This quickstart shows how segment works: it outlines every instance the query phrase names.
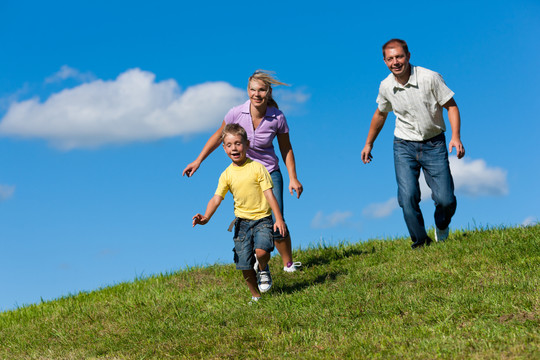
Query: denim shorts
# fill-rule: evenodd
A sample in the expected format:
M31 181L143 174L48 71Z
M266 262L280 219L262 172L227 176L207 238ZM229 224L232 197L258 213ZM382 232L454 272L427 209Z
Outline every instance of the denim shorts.
M234 256L234 260L237 270L248 270L252 269L255 262L254 251L256 249L261 249L270 253L274 250L274 245L272 233L273 227L272 217L270 216L257 220L250 220L238 218L235 220L234 241L234 246L233 250Z

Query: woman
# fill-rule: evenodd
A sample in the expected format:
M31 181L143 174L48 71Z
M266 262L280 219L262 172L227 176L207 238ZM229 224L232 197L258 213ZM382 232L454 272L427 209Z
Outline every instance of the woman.
M221 143L221 133L226 124L233 123L239 124L247 131L250 147L247 153L248 157L263 164L270 174L274 185L273 191L283 215L283 179L279 168L278 159L273 148L273 140L277 136L280 151L289 175L289 191L293 196L295 191L298 199L303 191L302 184L298 181L294 155L289 137L289 129L285 118L272 96L272 85L288 85L276 79L269 72L258 70L249 78L247 91L249 98L247 102L231 109L227 114L220 128L210 137L197 158L184 169L183 174L190 177L196 172L200 165ZM285 238L278 233L274 233L274 243L283 260L284 271L294 272L301 263L293 261L291 239L288 230Z

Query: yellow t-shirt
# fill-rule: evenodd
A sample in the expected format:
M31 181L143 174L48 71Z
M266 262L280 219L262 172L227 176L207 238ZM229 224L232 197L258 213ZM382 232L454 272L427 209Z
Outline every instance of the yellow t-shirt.
M232 193L234 201L235 212L235 216L241 218L251 220L257 220L271 215L271 209L263 193L263 191L273 188L273 184L269 173L263 165L248 158L242 166L237 166L232 164L221 174L215 194L224 198L228 191Z

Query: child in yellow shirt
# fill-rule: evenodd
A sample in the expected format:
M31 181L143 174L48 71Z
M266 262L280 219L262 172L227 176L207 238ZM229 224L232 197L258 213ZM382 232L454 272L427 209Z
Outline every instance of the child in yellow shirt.
M222 134L223 148L233 163L221 174L215 194L210 200L206 209L205 215L197 214L193 217L193 227L197 224L204 225L210 220L229 190L232 194L234 199L235 214L234 247L234 259L237 269L243 271L243 276L252 295L252 300L257 302L260 298L260 293L270 290L272 281L268 263L270 255L274 248L272 230L277 231L284 237L286 236L286 226L277 201L272 192L273 185L270 175L263 165L246 157L246 152L249 147L249 143L245 129L237 124L227 124L224 129ZM272 210L276 220L272 226ZM258 260L258 266L253 267Z

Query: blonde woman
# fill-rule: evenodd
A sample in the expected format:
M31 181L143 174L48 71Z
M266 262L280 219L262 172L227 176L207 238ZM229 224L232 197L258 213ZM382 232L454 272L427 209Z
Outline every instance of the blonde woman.
M289 136L289 128L284 114L280 111L276 102L272 96L272 85L288 85L276 79L270 72L258 70L249 77L247 90L249 98L245 103L233 108L227 113L221 126L208 140L198 157L183 170L183 175L190 177L195 173L205 159L220 145L223 128L228 124L236 123L240 125L246 130L250 144L246 155L251 159L263 164L270 174L274 185L273 191L283 215L283 179L279 165L279 161L274 149L273 140L277 137L279 148L289 176L289 192L299 198L303 192L303 188L297 177L295 159ZM301 263L292 261L292 249L290 233L287 231L286 237L282 237L279 233L274 232L274 243L283 260L283 269L287 272L294 272Z

